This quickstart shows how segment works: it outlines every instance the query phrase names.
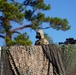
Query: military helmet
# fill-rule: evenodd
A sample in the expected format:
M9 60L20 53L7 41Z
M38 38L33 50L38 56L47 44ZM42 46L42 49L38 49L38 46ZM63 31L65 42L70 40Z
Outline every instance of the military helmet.
M38 30L37 33L39 33L41 37L42 40L44 38L44 34L43 30Z

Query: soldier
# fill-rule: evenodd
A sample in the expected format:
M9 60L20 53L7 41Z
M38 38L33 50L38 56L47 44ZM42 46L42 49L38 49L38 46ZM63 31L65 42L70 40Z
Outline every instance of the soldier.
M38 39L35 43L35 45L48 45L50 43L47 41L48 40L44 38L44 34L42 30L38 30L36 33L36 38Z
M58 46L57 46L53 44L48 44L50 43L46 40L48 39L45 39L44 34L42 30L38 30L36 34L36 38L38 39L35 43L35 45L41 45L45 54L46 54L46 56L49 60L50 63L52 63L53 69L53 75L65 75L65 73L62 61L61 57Z

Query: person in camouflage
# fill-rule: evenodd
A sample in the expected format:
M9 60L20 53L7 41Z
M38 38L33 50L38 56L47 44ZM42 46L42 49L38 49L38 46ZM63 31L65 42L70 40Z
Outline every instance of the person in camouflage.
M48 39L45 39L44 34L42 30L38 30L36 33L36 38L38 39L35 43L35 45L48 45L50 43L46 40Z
M48 39L45 39L44 34L42 30L38 30L36 33L36 38L38 39L35 43L35 45L41 45L44 53L45 54L47 59L49 59L49 62L52 63L53 69L53 75L66 75L65 72L62 60L60 52L60 50L57 45L52 44L48 44L50 43L46 40ZM49 74L49 73L48 72L48 74Z

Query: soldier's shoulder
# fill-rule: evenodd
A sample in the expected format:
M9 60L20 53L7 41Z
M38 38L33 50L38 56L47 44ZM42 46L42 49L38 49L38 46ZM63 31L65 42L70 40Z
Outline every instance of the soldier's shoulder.
M35 45L38 45L39 40L37 40L36 42L35 40Z
M49 44L48 40L44 38L43 40L43 44L45 44L45 45Z
M34 41L36 42L40 41L38 40Z

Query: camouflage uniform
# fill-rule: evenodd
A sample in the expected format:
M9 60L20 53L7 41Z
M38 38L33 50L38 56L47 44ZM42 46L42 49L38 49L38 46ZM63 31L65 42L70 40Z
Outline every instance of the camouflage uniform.
M38 37L36 38L40 38L35 42L35 45L41 45L45 54L46 54L46 56L49 60L51 64L52 62L53 70L53 75L66 75L65 72L62 61L61 57L58 46L52 44L50 45L48 41L46 41L48 40L44 38L44 34L42 30L40 30L38 31L36 36Z
M38 39L35 43L35 45L48 45L50 43L47 41L48 40L44 38L44 34L42 30L38 30L40 31L37 31L37 33L40 33L40 39ZM37 35L36 34L36 36L37 36Z
M35 43L35 45L48 45L50 43L45 39L39 39L41 40L37 40Z

